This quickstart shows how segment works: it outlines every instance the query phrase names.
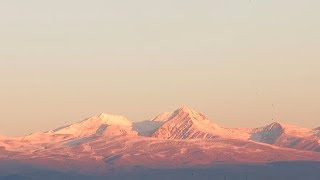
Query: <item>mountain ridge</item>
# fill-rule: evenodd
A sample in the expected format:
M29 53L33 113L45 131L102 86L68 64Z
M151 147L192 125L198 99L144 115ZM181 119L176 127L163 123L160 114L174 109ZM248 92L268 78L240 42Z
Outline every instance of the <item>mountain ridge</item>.
M185 139L223 139L230 140L234 139L274 145L274 146L295 149L320 152L320 132L317 128L313 129L304 128L279 122L275 122L265 126L257 128L226 128L219 125L210 120L203 114L185 106L183 106L172 112L161 113L153 118L145 121L137 122L130 122L126 117L118 115L113 115L106 113L102 113L96 116L91 117L79 122L57 128L53 130L45 132L35 133L25 136L14 138L0 136L0 141L6 141L24 142L24 146L31 148L28 144L40 144L47 143L53 145L56 143L71 141L80 142L82 143L88 140L95 139L101 136L131 136L136 137L141 136L147 138L182 140ZM19 145L12 145L13 149Z
M284 147L303 150L320 151L319 139L320 133L317 128L313 129L304 128L287 124L280 122L274 122L268 125L258 128L226 128L219 125L210 120L205 115L186 106L183 106L172 112L161 113L153 118L145 121L137 122L130 122L126 117L118 115L113 115L106 113L102 113L96 116L91 117L79 122L60 127L56 129L42 133L35 133L25 136L14 138L23 141L37 143L42 143L50 141L64 141L76 138L91 137L107 135L139 135L145 137L150 137L162 139L210 139L214 138L235 139L247 140L269 144ZM11 139L8 137L0 137L0 139Z
M214 166L218 164L255 163L260 163L284 161L288 162L297 161L320 161L320 154L318 130L314 130L278 123L274 123L258 128L247 129L235 128L227 128L220 126L202 114L189 108L183 107L169 113L163 113L146 121L136 122L130 122L126 117L103 113L69 125L45 132L35 133L25 136L14 138L0 137L0 162L5 161L33 166L46 167L51 170L97 174L111 174L114 170L129 169L140 167L145 167L157 169L168 168L166 169Z

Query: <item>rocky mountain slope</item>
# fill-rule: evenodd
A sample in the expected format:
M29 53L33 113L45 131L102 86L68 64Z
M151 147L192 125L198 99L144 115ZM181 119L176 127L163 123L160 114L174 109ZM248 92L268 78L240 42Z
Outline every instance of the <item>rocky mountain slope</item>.
M315 130L295 126L277 122L271 124L260 128L247 129L233 128L224 128L207 119L204 115L186 107L183 107L171 113L163 113L150 120L133 124L141 128L135 128L141 135L154 137L162 139L212 139L217 138L236 139L247 140L269 144L284 147L303 150L316 151L320 152L320 146L319 129L313 129Z

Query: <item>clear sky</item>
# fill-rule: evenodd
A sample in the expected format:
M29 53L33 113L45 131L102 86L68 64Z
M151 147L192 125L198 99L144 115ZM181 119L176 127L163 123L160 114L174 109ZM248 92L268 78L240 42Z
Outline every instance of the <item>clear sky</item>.
M171 111L182 105L190 106L203 113L216 122L227 127L255 127L278 121L312 128L320 126L320 0L250 0L154 0L27 0L1 0L0 8L0 134L17 136L36 131L44 131L81 120L87 117L104 112L123 115L134 121L145 120L163 111Z

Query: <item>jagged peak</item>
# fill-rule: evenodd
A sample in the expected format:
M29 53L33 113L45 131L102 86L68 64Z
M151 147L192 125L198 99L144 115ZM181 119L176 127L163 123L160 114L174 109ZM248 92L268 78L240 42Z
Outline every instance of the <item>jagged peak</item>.
M274 122L266 126L269 127L274 127L272 128L281 127L283 129L295 129L308 130L312 130L307 128L306 128L295 125L289 124L282 122Z
M195 110L191 108L186 106L183 106L181 107L175 111L174 110L173 116L176 116L187 115L187 117L191 117L192 119L201 120L207 120L207 117L201 113L196 111Z
M178 119L183 121L184 120L194 120L198 121L209 120L203 114L192 109L186 106L183 106L172 112L164 112L160 114L149 121L162 122L166 122L172 120L176 120Z
M299 127L292 125L277 121L263 127L262 128L262 129L267 130L274 130L278 129L283 131L289 129L295 128L299 128Z
M314 134L314 130L307 128L302 127L294 125L287 124L282 122L274 122L264 127L260 128L257 129L261 131L261 130L274 131L281 132L287 134L300 137L308 136L312 135L313 132Z
M279 121L275 122L274 122L264 127L277 128L288 129L292 128L290 129L295 128L305 129L307 128L303 128L295 125L289 124Z
M132 124L133 123L129 121L126 117L119 115L113 115L106 113L102 113L98 116L105 124L110 125L114 125L127 126L131 126Z
M273 131L271 132L277 132L279 134L283 133L285 125L284 123L278 122L273 122L273 123L266 125L262 127L252 129L252 132L255 133L261 133Z

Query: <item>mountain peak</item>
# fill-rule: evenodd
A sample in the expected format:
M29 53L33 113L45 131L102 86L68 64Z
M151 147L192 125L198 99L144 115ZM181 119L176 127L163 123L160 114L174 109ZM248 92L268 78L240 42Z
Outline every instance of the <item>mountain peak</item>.
M203 120L207 120L207 117L203 115L203 114L192 109L186 106L182 106L184 107L181 107L175 111L174 112L172 117L177 117L175 116L182 117L184 117L179 119L184 120L191 118L193 120L198 120L202 121Z
M276 144L279 140L282 144L280 145L284 145L285 142L280 138L282 138L286 139L286 137L295 137L296 142L295 143L297 146L298 144L299 137L300 138L310 137L315 134L314 130L297 126L283 123L281 122L275 122L263 127L254 129L251 136L251 140L271 144ZM286 142L291 142L288 140L286 140ZM287 145L289 146L293 146L292 143L291 145Z
M122 116L118 115L113 115L105 113L101 113L99 116L99 117L105 124L110 125L114 125L127 126L131 126L132 124L128 119Z
M267 128L274 129L278 128L279 129L289 129L298 128L302 128L294 125L288 124L281 122L277 121L279 122L274 122L266 126Z
M166 122L174 119L178 119L182 121L189 120L206 120L207 118L202 114L186 106L182 106L173 112L164 112L160 114L152 119L151 120L151 121L160 122Z
M224 133L222 128L209 120L202 114L188 107L184 106L185 107L181 107L172 113L170 114L165 113L155 118L159 122L164 122L151 136L164 139L186 139L207 138L211 138L215 137Z
M281 128L285 128L283 127L287 125L281 122L274 122L266 126L269 127L270 129Z
M193 109L187 106L181 106L181 107L176 110L176 111L189 113L193 113L197 112Z
M267 126L268 127L274 129L279 128L280 130L280 128L287 132L295 133L296 132L304 132L306 133L312 131L312 129L296 126L297 125L288 124L281 122L273 122L273 123Z

